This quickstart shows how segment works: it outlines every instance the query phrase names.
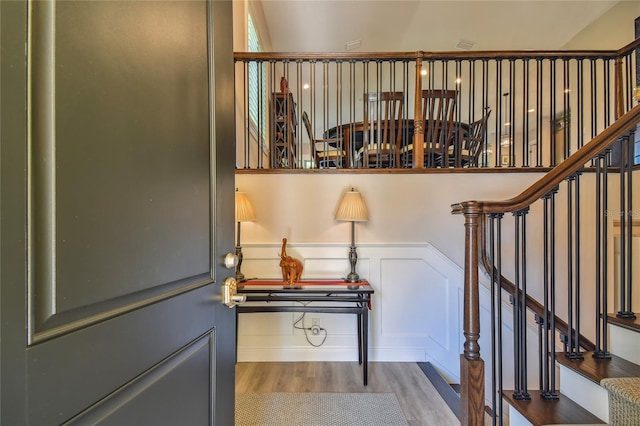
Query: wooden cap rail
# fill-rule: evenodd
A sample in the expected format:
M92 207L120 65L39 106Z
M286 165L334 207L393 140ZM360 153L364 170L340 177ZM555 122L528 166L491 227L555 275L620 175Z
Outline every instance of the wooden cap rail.
M543 177L517 196L511 199L503 201L469 201L451 204L453 214L464 214L472 212L489 214L494 213L510 213L519 211L526 208L552 190L564 180L584 167L586 163L612 144L640 122L640 104L636 106L617 120L610 126L585 145L566 160L554 168Z

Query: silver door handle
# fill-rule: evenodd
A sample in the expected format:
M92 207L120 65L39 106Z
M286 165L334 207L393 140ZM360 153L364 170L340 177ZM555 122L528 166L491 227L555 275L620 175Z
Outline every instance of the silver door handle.
M235 278L231 277L227 277L224 281L222 287L222 291L223 303L230 308L243 303L246 301L246 295L240 295L236 293L237 288L237 284Z
M235 268L238 264L239 259L237 255L233 253L227 253L224 259L224 264L227 269L231 269Z

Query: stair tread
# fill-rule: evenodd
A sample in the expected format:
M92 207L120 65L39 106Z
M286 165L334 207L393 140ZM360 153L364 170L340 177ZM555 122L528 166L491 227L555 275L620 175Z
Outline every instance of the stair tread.
M559 394L558 400L545 400L537 394L532 393L530 401L516 400L513 396L513 391L503 391L504 399L522 415L535 426L551 425L558 424L591 424L604 425L607 424L594 415L563 394Z
M598 359L593 357L593 352L583 352L584 360L579 360L571 359L565 356L563 352L556 353L556 361L560 364L599 384L603 378L640 377L640 366L615 355L611 355L611 359Z
M640 332L640 318L637 316L633 319L618 318L615 314L608 314L607 317L608 322L633 331Z

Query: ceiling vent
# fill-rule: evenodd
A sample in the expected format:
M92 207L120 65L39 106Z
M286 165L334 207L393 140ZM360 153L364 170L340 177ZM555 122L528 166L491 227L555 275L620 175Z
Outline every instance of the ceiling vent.
M456 48L458 49L465 50L470 50L474 47L476 43L471 41L461 40L456 44Z
M355 41L350 41L345 44L345 50L348 51L354 50L359 48L361 45L362 40L353 40Z

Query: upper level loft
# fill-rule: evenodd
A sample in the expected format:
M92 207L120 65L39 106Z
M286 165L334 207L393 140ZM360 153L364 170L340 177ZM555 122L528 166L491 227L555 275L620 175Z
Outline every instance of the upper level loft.
M423 169L492 168L548 168L557 165L607 127L635 104L634 91L638 85L636 53L640 39L617 50L604 51L532 51L343 53L315 54L235 53L237 106L237 169L263 170L342 169Z

